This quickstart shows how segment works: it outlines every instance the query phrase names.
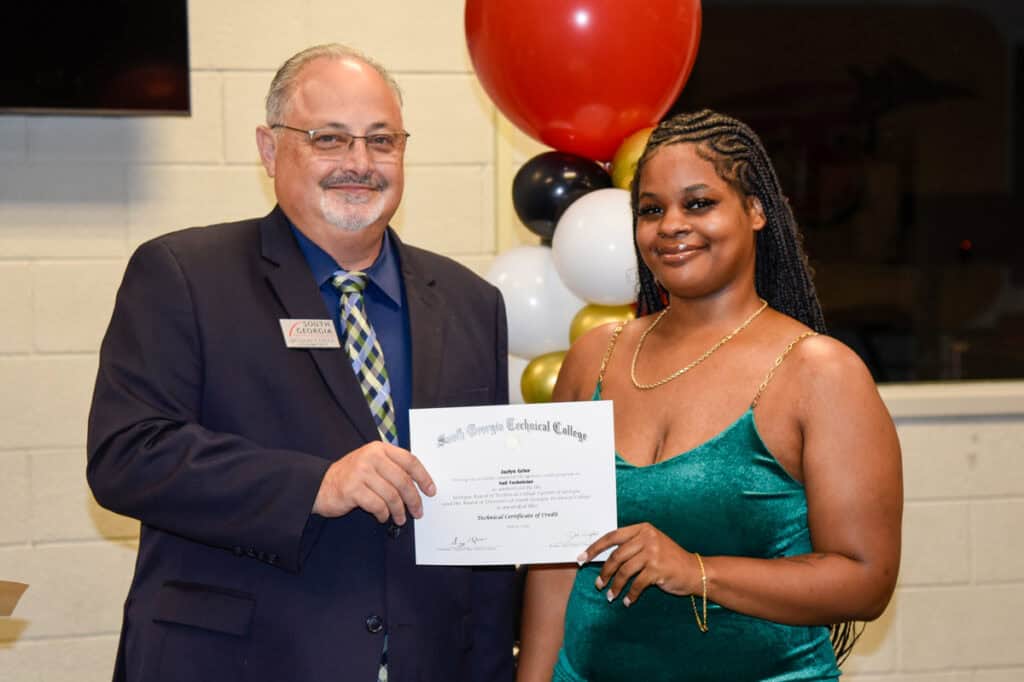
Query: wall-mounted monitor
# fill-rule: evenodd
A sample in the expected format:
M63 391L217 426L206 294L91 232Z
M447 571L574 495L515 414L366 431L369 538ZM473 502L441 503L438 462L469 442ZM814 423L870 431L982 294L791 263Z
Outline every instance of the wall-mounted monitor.
M1024 60L1022 3L934 0L858 3L845 0L703 0L703 27L697 64L674 109L681 112L710 107L747 121L763 139L803 233L829 332L858 352L879 382L1024 379L1024 122Z
M0 113L81 114L169 114L186 115L190 112L187 13L187 0L95 0L87 3L74 0L53 0L39 3L23 0L6 4L3 14L5 28L0 50L5 71L0 94Z

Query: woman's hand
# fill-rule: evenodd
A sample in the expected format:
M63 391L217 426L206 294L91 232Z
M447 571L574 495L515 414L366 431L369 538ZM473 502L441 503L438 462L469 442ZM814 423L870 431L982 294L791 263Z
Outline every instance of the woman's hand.
M629 580L633 577L633 582L628 593L623 599L624 606L628 607L639 599L640 595L648 586L653 585L670 594L681 596L701 593L701 570L696 557L682 548L666 535L649 523L642 523L614 530L604 535L588 547L578 558L578 562L582 565L607 549L617 546L605 562L595 585L597 589L608 588L606 595L609 602L617 598Z

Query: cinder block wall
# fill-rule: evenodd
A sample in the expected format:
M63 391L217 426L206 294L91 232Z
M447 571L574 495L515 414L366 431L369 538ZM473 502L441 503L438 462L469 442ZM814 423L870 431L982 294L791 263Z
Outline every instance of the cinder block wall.
M1019 682L1024 679L1024 650L1020 631L1024 622L1024 456L1024 384L1014 383L883 388L883 396L895 415L904 456L905 494L903 557L898 591L883 617L870 625L844 670L857 682ZM946 402L939 410L928 409L936 402Z
M273 205L272 192L258 164L252 132L262 118L262 98L275 66L298 49L317 42L342 41L366 50L396 72L405 92L405 116L410 132L406 195L396 223L407 241L446 253L482 272L496 252L531 239L516 222L509 195L515 168L542 148L515 132L496 112L475 81L465 49L461 1L356 3L320 0L228 2L190 2L193 115L187 118L0 117L0 388L0 578L32 583L13 619L0 619L0 682L97 682L110 678L122 604L133 566L137 523L99 509L84 483L85 420L96 367L96 353L128 255L141 241L172 229L263 214ZM899 595L885 617L870 629L848 669L857 680L933 680L999 682L1024 679L1024 649L1018 645L1024 607L1024 542L1018 529L1024 506L1024 409L1014 415L912 418L901 424L907 467L908 501L903 575ZM1023 385L1013 399L1021 405Z

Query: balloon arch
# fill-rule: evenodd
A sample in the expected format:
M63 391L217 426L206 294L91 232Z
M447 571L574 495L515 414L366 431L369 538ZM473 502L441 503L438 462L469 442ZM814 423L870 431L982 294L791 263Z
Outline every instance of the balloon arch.
M542 402L549 400L567 345L588 330L606 322L632 318L636 293L636 269L628 188L650 131L676 100L694 65L700 36L701 9L699 0L646 0L632 4L616 0L466 0L465 29L470 56L480 82L499 110L523 132L556 150L537 155L525 163L512 181L513 208L524 225L541 238L540 246L519 246L497 256L487 275L505 297L509 323L510 381L513 401Z

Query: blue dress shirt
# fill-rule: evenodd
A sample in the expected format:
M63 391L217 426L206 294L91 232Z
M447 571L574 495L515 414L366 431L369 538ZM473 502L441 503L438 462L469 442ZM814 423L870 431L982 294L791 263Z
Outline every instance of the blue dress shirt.
M376 334L382 350L391 388L391 396L394 405L399 446L409 449L409 423L408 410L411 405L411 338L398 252L386 231L381 250L374 263L364 270L369 279L363 293L367 317ZM332 257L292 225L293 232L318 286L330 318L334 321L341 343L344 327L340 320L340 295L330 282L337 271L345 272Z

